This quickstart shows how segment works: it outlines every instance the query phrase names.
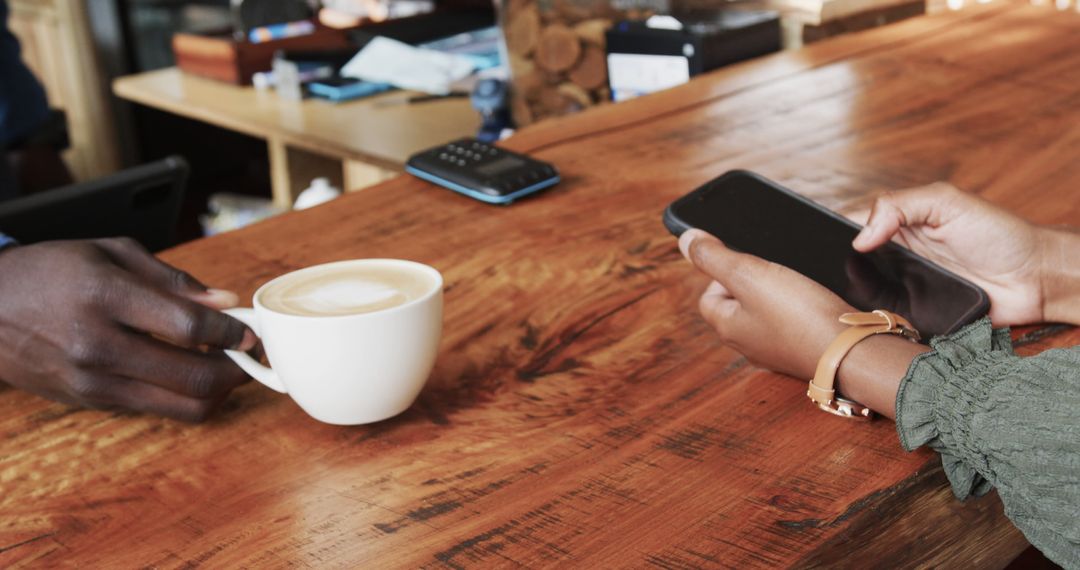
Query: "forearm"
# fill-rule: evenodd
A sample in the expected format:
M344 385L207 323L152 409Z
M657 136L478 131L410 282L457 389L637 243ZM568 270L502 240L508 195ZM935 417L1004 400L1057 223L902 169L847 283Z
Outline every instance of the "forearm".
M1080 504L1080 421L1080 347L1050 350L1033 357L1019 358L1013 352L1007 331L992 331L986 319L953 334L933 340L934 352L918 357L902 380L896 398L896 425L901 444L908 451L926 445L941 453L943 466L958 499L981 495L996 487L1011 520L1051 559L1068 568L1080 568L1080 518L1075 517Z
M933 349L886 334L866 339L852 350L838 372L839 393L896 420L898 436L904 448L910 450L926 445L941 453L943 466L958 499L981 494L996 486L1012 521L1022 530L1029 541L1062 566L1080 568L1080 525L1075 515L1080 502L1080 447L1074 438L1080 427L1075 411L1080 403L1080 348L1047 351L1035 357L1020 359L1013 354L1006 331L992 332L987 318L954 334L933 340Z
M1045 229L1043 236L1043 265L1042 276L1043 314L1046 321L1080 325L1080 233L1061 229Z
M897 391L901 382L915 357L931 349L927 346L909 341L894 335L881 334L870 337L856 345L848 354L842 363L837 376L837 392L846 398L860 403L889 418L894 418Z

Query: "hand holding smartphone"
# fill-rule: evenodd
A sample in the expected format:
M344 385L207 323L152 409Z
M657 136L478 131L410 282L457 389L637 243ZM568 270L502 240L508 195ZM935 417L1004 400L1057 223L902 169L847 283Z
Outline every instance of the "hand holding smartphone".
M869 254L858 253L850 245L861 228L835 213L759 175L736 169L723 175L672 203L664 213L664 224L677 237L689 228L698 228L714 235L732 249L755 255L790 268L826 287L859 310L887 309L907 317L926 339L955 331L986 314L989 307L988 297L979 287L898 245L890 243Z

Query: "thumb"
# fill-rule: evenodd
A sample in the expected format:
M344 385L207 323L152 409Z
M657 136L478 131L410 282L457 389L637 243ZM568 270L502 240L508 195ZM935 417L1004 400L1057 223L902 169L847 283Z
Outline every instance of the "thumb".
M753 256L739 253L731 250L715 237L701 230L689 229L679 237L679 246L682 253L695 267L728 290L737 298L744 294L752 280L752 275L764 261Z

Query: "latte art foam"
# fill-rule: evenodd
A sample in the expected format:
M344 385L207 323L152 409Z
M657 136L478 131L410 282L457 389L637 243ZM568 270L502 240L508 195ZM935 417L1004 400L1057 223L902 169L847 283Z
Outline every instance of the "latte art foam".
M417 299L429 292L433 284L429 277L421 273L398 267L346 267L319 268L287 276L269 285L260 295L260 302L267 308L276 312L305 316L338 316L373 312L396 307Z

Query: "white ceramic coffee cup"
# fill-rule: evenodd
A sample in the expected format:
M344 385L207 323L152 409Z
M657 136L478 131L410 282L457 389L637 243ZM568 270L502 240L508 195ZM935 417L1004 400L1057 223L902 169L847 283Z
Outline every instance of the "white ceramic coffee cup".
M442 326L442 276L436 269L416 262L390 259L364 259L338 262L310 267L278 277L260 287L253 297L254 308L229 309L224 312L248 325L262 341L270 366L266 367L244 352L226 351L227 355L256 380L279 392L289 394L306 413L323 422L340 425L355 425L379 421L400 414L413 403L426 382L437 355ZM372 312L343 315L298 315L273 310L260 303L260 295L275 282L301 273L317 271L336 266L403 269L431 281L431 287L423 295L404 304Z

